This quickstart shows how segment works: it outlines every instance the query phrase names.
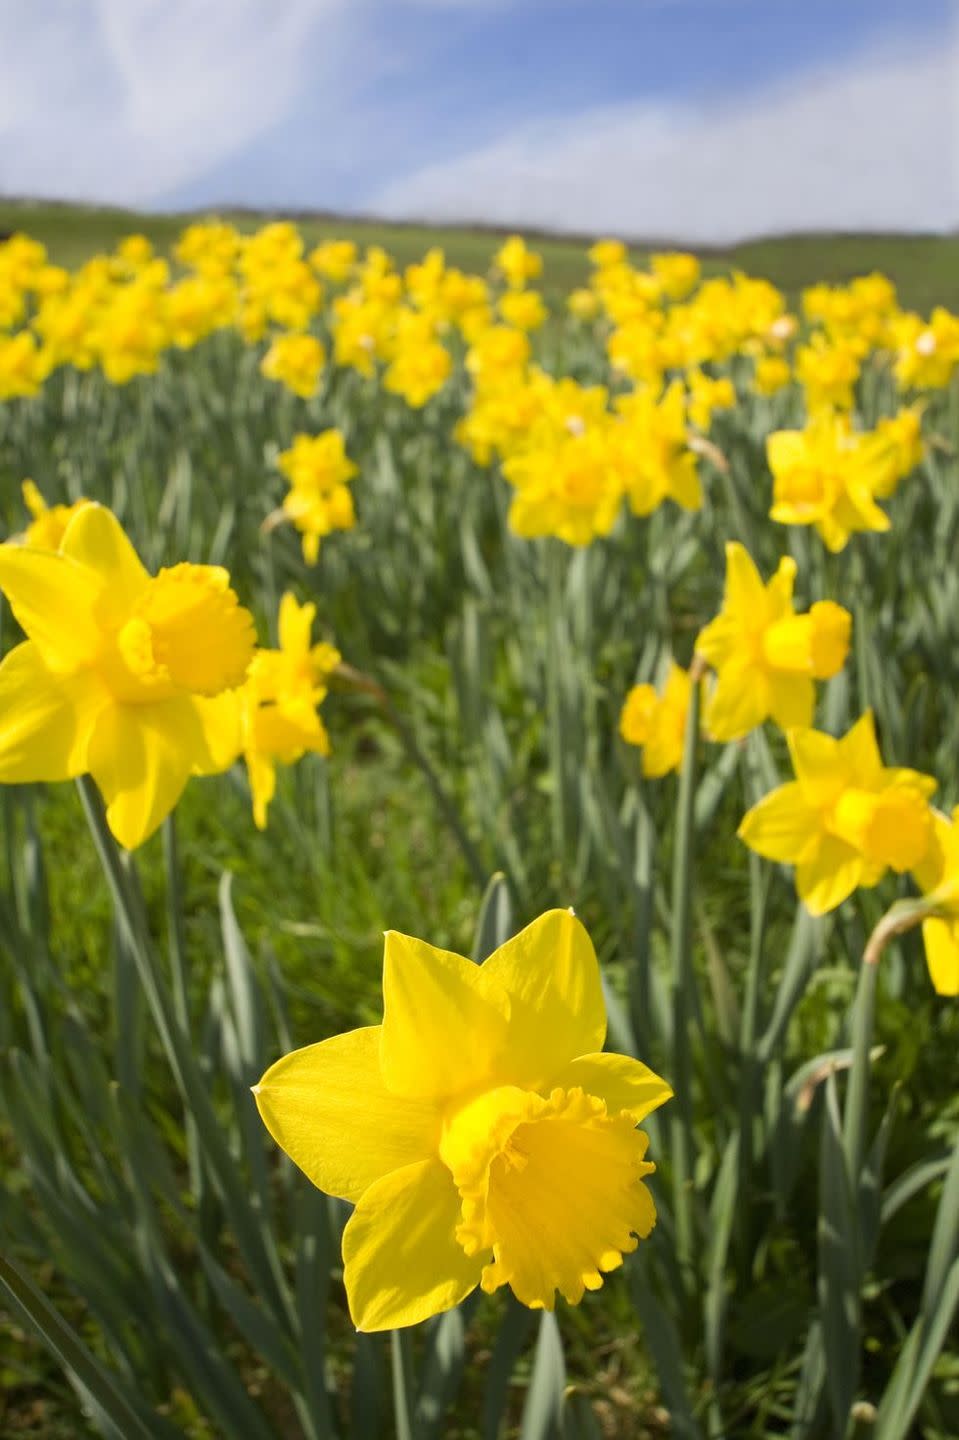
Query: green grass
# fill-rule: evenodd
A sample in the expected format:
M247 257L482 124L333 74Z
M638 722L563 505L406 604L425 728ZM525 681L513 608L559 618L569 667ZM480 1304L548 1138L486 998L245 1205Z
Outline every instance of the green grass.
M903 306L926 311L938 303L959 310L959 236L917 236L858 234L815 234L780 236L699 251L708 271L720 272L735 267L773 281L795 301L804 287L820 281L842 283L857 275L880 269L896 282ZM159 249L168 250L183 227L198 216L185 214L157 215L119 209L30 201L0 200L0 231L22 230L44 242L55 262L72 268L97 252L111 248L124 234L145 232ZM376 221L303 214L296 217L307 239L352 238L364 244L381 244L403 265L419 259L431 245L443 247L451 263L472 272L485 272L501 240L501 232L452 227L389 224ZM588 241L536 235L535 243L545 259L545 283L551 291L564 292L585 281L588 267L584 256ZM222 213L244 229L251 229L273 216L248 211ZM639 260L649 252L637 246L633 252Z

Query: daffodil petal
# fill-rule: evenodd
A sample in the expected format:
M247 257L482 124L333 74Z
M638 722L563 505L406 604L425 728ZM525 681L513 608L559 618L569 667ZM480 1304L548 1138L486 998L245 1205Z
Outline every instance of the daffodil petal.
M149 583L150 577L119 521L109 509L97 503L89 503L78 510L68 525L61 543L61 553L93 572L104 584L98 613L104 618L126 616L139 596Z
M789 782L777 788L751 808L741 822L738 832L739 838L753 851L767 859L780 863L797 864L821 832L819 813L806 803L802 787L796 782Z
M437 1158L406 1166L377 1180L363 1195L343 1232L344 1278L351 1317L358 1330L369 1332L408 1326L454 1307L478 1285L485 1256L468 1257L455 1238L462 1202L449 1172Z
M606 1036L606 1013L597 958L587 931L571 911L555 909L545 913L491 954L479 972L484 987L501 988L509 994L510 1008L508 1052L496 1071L497 1083L547 1083L561 1067L578 1056L601 1050Z
M815 704L815 687L812 679L805 675L774 673L768 678L769 715L783 731L798 727L808 727L812 722Z
M817 916L825 914L834 909L852 893L862 881L865 865L860 854L840 839L826 835L817 847L815 853L805 858L797 865L796 874L797 891L810 913Z
M194 773L207 775L221 773L229 768L240 755L242 748L242 699L240 690L231 690L212 697L194 696L194 704L204 738L206 753L194 764Z
M620 1054L603 1052L578 1057L562 1069L554 1078L554 1085L567 1090L579 1087L589 1095L603 1100L610 1115L625 1111L638 1124L649 1114L671 1098L673 1091L665 1081L639 1060Z
M504 990L467 959L392 930L386 933L383 976L384 1010L381 1061L386 1086L397 1095L423 1099L454 1095L486 1081L505 1041L510 1004Z
M0 663L0 783L59 782L85 773L87 744L105 695L94 676L86 672L67 676L50 673L35 643L27 641L14 648Z
M152 834L177 803L197 759L205 753L202 731L191 700L177 698L145 705L108 705L102 712L88 748L88 766L107 804L107 820L116 839L129 850L137 847Z
M931 980L937 993L946 996L959 996L959 934L957 930L957 923L938 918L932 918L923 922L922 930L927 963Z
M380 1025L351 1031L292 1052L271 1065L254 1091L259 1112L273 1139L320 1190L356 1203L371 1184L392 1172L436 1155L439 1143L440 1115L434 1106L398 1097L385 1090L380 1067Z
M718 674L707 704L704 719L705 730L711 740L726 742L741 738L762 723L769 713L769 686L765 673L741 658L725 663Z
M29 639L35 642L47 666L59 672L72 673L93 662L100 650L103 638L94 618L94 609L103 589L102 581L93 572L58 552L39 550L7 543L0 545L0 590L7 597L14 615Z

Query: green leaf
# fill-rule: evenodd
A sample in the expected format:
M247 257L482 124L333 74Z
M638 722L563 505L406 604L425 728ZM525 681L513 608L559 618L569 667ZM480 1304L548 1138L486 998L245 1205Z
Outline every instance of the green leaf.
M118 1380L93 1357L83 1342L33 1285L13 1261L0 1256L0 1284L13 1310L34 1328L53 1355L115 1428L122 1440L157 1440L170 1434L170 1429L162 1424L159 1417L146 1417L124 1392Z

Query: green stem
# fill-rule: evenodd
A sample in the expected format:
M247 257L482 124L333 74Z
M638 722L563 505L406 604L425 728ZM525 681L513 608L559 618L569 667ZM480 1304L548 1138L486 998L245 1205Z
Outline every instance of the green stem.
M393 1330L390 1334L391 1358L395 1427L396 1440L413 1440L413 1399L414 1389L412 1359L409 1331L404 1330Z
M878 963L866 960L861 966L853 1013L852 1040L853 1056L846 1093L843 1120L843 1143L849 1177L854 1194L858 1188L864 1159L868 1118L868 1090L871 1048L873 1039L878 971Z
M673 1073L670 1079L676 1095L671 1128L671 1150L674 1179L677 1258L684 1276L692 1273L694 1239L692 1190L694 1159L692 1097L692 1070L688 1029L692 1016L692 899L695 831L694 810L700 699L700 685L694 682L687 719L682 767L680 771L672 887L672 924L670 941L673 1021L672 1027Z
M565 756L563 738L562 693L561 687L563 588L563 556L560 548L561 542L546 540L547 604L546 667L549 759L552 778L552 813L554 857L561 871L565 866L567 825Z

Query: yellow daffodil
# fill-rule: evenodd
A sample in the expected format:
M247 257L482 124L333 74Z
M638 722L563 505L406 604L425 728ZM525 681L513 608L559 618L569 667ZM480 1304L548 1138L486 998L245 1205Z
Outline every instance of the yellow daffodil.
M895 367L896 378L901 388L937 389L946 388L959 365L959 317L953 315L942 307L935 307L928 322L911 313L902 315L892 329L897 352Z
M634 513L643 516L650 514L668 497L687 510L698 510L702 503L702 493L697 471L697 457L688 447L685 394L681 381L674 381L659 401L648 387L637 391L617 402L623 420L615 431L615 447L622 484Z
M666 295L675 300L682 300L694 290L699 280L701 271L700 263L694 255L682 252L654 253L650 258L650 265L653 273L659 281Z
M240 694L240 740L249 775L255 823L260 830L266 826L268 808L276 790L276 764L292 765L307 753L329 754L329 738L318 709L327 693L326 681L339 664L342 656L332 645L310 641L316 610L314 603L300 605L291 593L284 594L279 611L279 650L257 649L250 667L247 681Z
M615 470L611 464L605 433L587 430L579 434L569 434L555 443L516 455L504 462L503 473L516 490L509 512L510 529L522 537L555 536L572 546L586 546L596 537L609 535L619 512L622 494Z
M34 335L29 331L23 330L8 338L0 335L0 400L16 397L28 397L38 393L50 371L52 357L50 352L38 346Z
M392 930L385 937L383 1022L297 1050L272 1065L254 1091L261 1116L274 1139L319 1188L356 1204L343 1235L344 1277L351 1315L358 1329L372 1331L411 1325L459 1304L478 1284L489 1293L508 1283L522 1304L552 1310L557 1290L575 1304L650 1233L657 1215L644 1178L654 1169L645 1159L647 1137L636 1125L671 1095L668 1085L636 1059L603 1052L606 1017L597 961L587 933L570 911L548 911L480 965Z
M739 837L753 850L767 859L796 866L796 889L811 913L818 916L835 908L859 886L874 887L890 867L895 873L922 872L937 844L929 798L937 786L934 778L910 769L884 767L877 744L872 713L868 710L841 740L810 729L793 729L787 736L796 779L774 790L748 812L739 827Z
M548 312L541 295L536 291L509 291L501 297L498 306L499 312L506 323L527 332L537 329L544 323L548 316Z
M357 247L355 242L347 240L332 240L323 243L314 248L308 257L309 262L318 273L327 279L340 283L349 279L353 272L357 259Z
M789 362L781 356L775 355L760 356L756 361L753 378L753 388L758 394L768 396L777 393L791 382L792 372Z
M605 269L622 263L627 257L627 250L625 245L621 240L607 238L596 241L587 252L588 259L592 265L599 269Z
M528 281L535 278L541 273L543 264L541 256L528 249L522 237L514 235L507 239L494 256L494 264L506 280L511 289L522 289Z
M860 357L850 343L837 344L828 342L822 335L815 335L809 344L800 348L796 354L796 377L805 390L807 412L811 415L822 409L850 410L854 402L854 389L860 373Z
M587 321L595 319L599 313L600 305L599 298L592 290L584 288L577 288L571 292L567 298L566 303L569 313L579 320Z
M261 362L261 373L267 378L281 383L301 397L308 398L316 392L325 362L325 352L322 343L311 334L290 333L279 336L275 339Z
M99 504L81 505L65 529L58 552L8 544L0 545L0 586L27 638L0 662L0 783L60 781L90 772L104 796L110 828L121 843L131 849L146 839L174 807L191 774L210 773L226 766L216 697L242 683L254 649L253 621L230 587L228 572L216 566L181 564L149 576L115 517Z
M888 460L887 473L873 482L873 490L877 498L888 498L895 493L899 483L921 463L925 453L925 446L921 431L921 405L902 408L895 416L881 418L877 423L874 433L878 446L885 449Z
M627 743L643 747L642 773L649 778L658 778L680 768L683 756L687 716L692 690L692 681L688 672L671 661L667 678L661 694L650 684L641 684L633 687L627 696L620 717L620 734Z
M391 361L383 378L384 389L403 397L411 408L418 409L443 388L453 368L452 356L437 337L435 322L429 315L403 310L398 317Z
M855 433L842 416L820 412L803 431L776 431L767 437L767 455L774 482L773 503L769 517L780 524L814 524L827 548L835 553L845 548L851 534L858 531L884 532L890 528L889 516L876 504L875 496L888 474L888 446L876 443L875 435Z
M745 548L737 541L726 545L726 578L722 611L699 635L695 649L718 673L705 713L705 731L714 741L730 741L741 737L770 717L783 729L810 726L815 702L814 680L829 679L841 669L848 653L852 617L844 608L830 601L816 602L808 613L796 614L792 595L797 566L790 557L783 557L775 574L766 585Z
M342 433L332 428L315 436L299 434L294 437L292 446L278 455L277 465L289 481L291 487L283 502L282 512L302 534L303 555L308 564L316 564L322 538L335 530L351 529L355 523L355 513L349 483L357 473L357 466L347 457Z

